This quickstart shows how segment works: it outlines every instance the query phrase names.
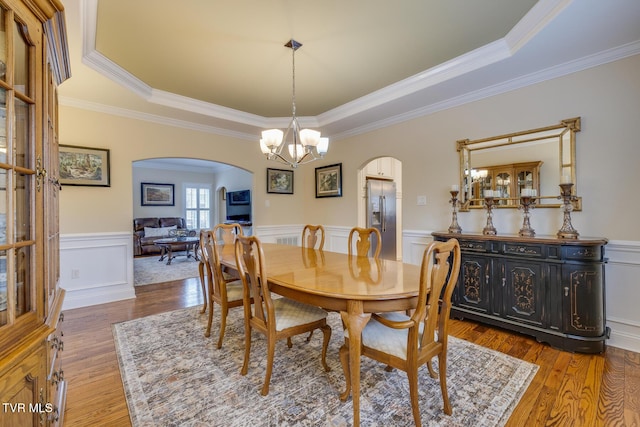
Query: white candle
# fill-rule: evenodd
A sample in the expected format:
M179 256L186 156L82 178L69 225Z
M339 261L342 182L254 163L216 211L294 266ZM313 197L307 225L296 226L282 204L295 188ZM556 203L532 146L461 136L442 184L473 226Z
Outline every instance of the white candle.
M538 190L534 189L529 190L531 191L531 196L536 197L537 197L537 191Z
M451 187L451 191L459 191L459 185L452 185Z
M564 184L566 184L571 183L571 179L570 175L562 175L561 179L561 183Z
M533 194L531 194L531 189L527 188L523 188L521 192L521 195L525 197L529 197Z

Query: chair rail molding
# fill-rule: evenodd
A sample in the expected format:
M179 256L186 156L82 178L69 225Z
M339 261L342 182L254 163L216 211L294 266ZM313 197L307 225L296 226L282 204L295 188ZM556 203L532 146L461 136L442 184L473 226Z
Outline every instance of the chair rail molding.
M66 294L63 309L70 309L111 302L126 299L135 298L133 268L133 249L131 232L121 232L66 234L60 236L60 286L66 290Z
M60 286L67 291L63 309L70 309L116 301L135 297L133 282L133 252L131 232L73 234L61 235L60 250ZM640 353L640 314L635 303L640 295L640 285L637 280L640 275L640 242L634 241L610 240L605 249L605 272L606 324L611 330L611 335L605 344ZM419 264L423 251L432 240L432 230L402 230L404 262ZM264 243L275 243L280 239L290 238L289 242L300 244L300 238L304 224L287 224L270 226L255 226L253 231ZM325 250L346 253L350 226L325 226Z

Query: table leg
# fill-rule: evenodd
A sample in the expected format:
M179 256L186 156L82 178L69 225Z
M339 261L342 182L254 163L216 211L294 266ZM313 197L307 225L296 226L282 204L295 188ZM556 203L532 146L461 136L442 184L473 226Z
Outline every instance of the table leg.
M352 390L353 406L353 426L359 426L360 418L360 364L361 352L362 330L369 320L372 314L363 312L363 305L362 301L348 301L347 308L348 312L341 312L341 316L349 335L349 367Z
M166 265L170 265L173 258L172 251L172 247L170 244L168 247L168 257Z
M160 246L161 250L161 252L160 257L158 261L163 261L166 253L166 247L164 246Z

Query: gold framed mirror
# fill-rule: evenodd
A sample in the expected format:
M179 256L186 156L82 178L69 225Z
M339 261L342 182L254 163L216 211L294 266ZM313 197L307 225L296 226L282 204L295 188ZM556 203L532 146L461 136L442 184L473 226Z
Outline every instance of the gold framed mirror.
M559 196L560 192L559 183L573 182L572 195L577 196L575 145L576 147L576 132L580 131L580 117L563 120L555 125L475 140L464 139L456 141L460 164L460 193L461 211L483 207L483 198L487 195L492 195L496 200L496 208L516 208L520 206L520 196L525 195L536 197L536 207L561 207ZM581 198L575 197L574 210L581 210Z

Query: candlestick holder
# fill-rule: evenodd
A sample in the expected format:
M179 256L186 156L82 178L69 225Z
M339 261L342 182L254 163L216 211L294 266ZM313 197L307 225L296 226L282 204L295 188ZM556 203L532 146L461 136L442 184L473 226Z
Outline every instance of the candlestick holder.
M448 229L449 233L453 233L457 234L461 233L462 229L458 223L457 218L458 198L457 198L459 191L451 190L451 197L450 202L452 206L452 220L451 224Z
M494 197L484 197L484 203L487 210L487 220L486 225L483 230L483 235L496 235L497 231L492 222L492 210L495 203Z
M578 239L579 233L573 227L571 223L571 212L573 209L573 204L572 202L578 199L577 197L572 195L572 191L573 183L560 183L561 190L561 194L558 198L563 200L563 224L557 235L558 238L573 239Z
M535 233L534 229L530 227L530 209L534 209L533 208L536 202L535 197L529 196L521 196L520 200L520 204L519 208L523 211L523 223L522 227L519 231L519 236L526 237L534 237Z

